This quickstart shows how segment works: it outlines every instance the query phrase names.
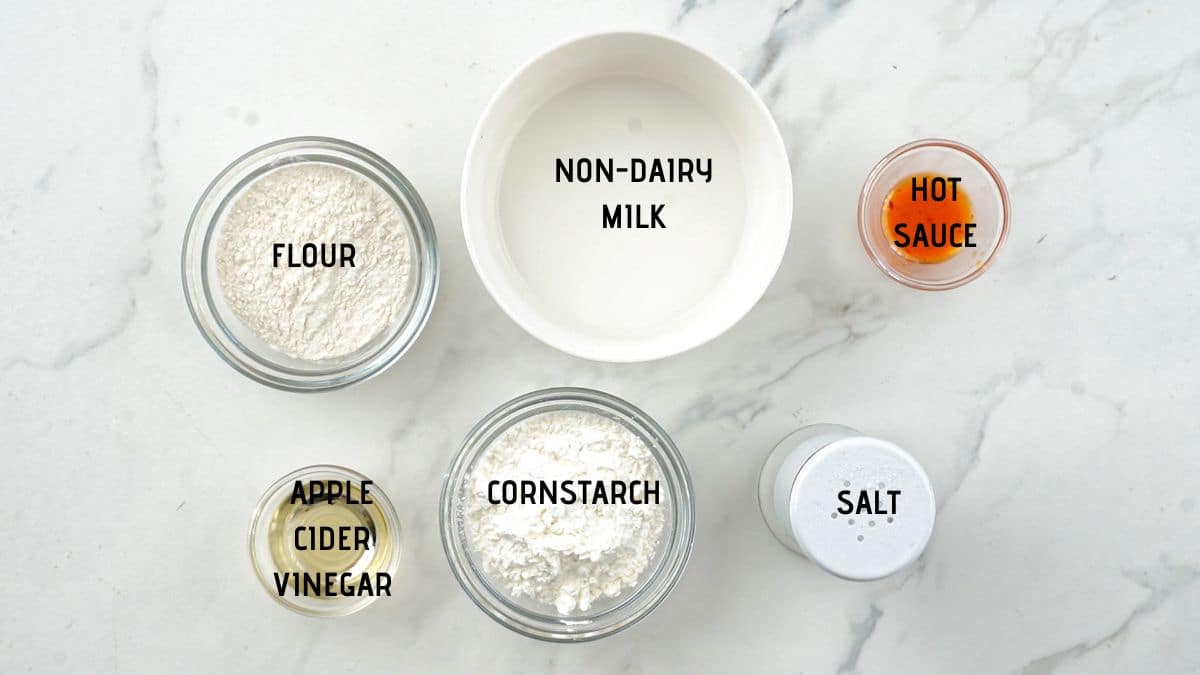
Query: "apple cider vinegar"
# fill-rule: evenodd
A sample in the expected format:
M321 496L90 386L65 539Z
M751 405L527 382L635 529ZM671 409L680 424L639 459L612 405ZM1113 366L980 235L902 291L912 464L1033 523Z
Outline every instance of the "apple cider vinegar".
M390 503L371 481L338 467L313 467L293 474L277 483L260 503L251 531L251 554L265 588L282 603L304 613L322 615L342 615L357 610L379 596L392 596L392 582L399 558L399 524Z
M269 532L272 557L277 568L275 581L278 588L287 587L291 592L311 596L357 595L362 593L390 595L390 578L380 571L393 545L392 536L382 512L370 494L370 480L356 486L351 482L296 481L292 496L280 504L272 519Z

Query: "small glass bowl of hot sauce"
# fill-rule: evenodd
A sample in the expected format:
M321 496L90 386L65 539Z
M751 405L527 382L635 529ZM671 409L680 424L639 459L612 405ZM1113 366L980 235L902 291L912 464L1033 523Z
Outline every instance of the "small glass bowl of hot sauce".
M869 174L860 195L858 214L859 233L869 257L887 275L905 285L922 290L945 290L958 287L978 277L989 266L1007 236L1010 216L1008 192L997 170L980 153L958 142L942 139L925 139L901 146L884 157Z

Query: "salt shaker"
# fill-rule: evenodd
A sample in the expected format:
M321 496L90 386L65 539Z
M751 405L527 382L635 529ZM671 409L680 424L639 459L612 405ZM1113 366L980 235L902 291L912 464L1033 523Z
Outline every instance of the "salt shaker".
M806 557L831 574L850 580L863 581L884 578L909 565L921 555L931 536L936 512L935 500L930 481L917 460L895 444L863 435L848 427L831 424L817 424L801 428L784 438L766 458L759 480L759 501L762 514L770 530L786 547Z

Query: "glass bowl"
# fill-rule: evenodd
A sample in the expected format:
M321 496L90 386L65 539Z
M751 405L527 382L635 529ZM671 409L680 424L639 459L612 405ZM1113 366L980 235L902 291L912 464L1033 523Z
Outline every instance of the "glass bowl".
M692 547L695 528L695 507L690 478L680 453L665 431L643 411L620 399L598 391L578 388L558 388L536 391L511 400L485 416L468 435L445 475L440 504L440 525L443 544L452 570L464 591L488 616L515 632L538 639L555 642L579 642L601 638L624 629L645 617L665 599L682 575ZM589 610L563 615L533 599L513 596L491 581L476 559L464 525L465 499L473 469L495 439L512 426L534 415L563 410L579 410L598 414L622 424L643 441L656 461L666 489L664 529L655 555L635 587L614 598L596 602Z
M286 535L288 523L277 522L275 517L281 505L291 497L295 481L321 481L350 482L357 485L369 479L356 471L336 465L315 465L296 470L276 481L265 493L256 506L249 526L248 543L251 561L260 582L269 595L281 605L301 614L318 617L339 617L354 613L373 603L378 596L340 596L323 598L300 595L281 595L276 591L274 574L281 569L272 550L272 534ZM365 572L387 572L395 580L402 553L400 520L391 502L377 484L371 483L370 496L377 508L373 510L386 527L388 535L382 545L377 538L375 545L370 548L371 556L359 558L347 572L354 574Z
M193 211L185 237L182 255L182 274L185 297L192 316L201 333L220 357L242 374L258 382L284 390L306 392L336 389L373 377L395 362L415 341L427 321L433 306L440 277L437 242L430 216L415 189L399 171L373 152L342 140L320 137L298 137L279 140L253 149L222 170L204 192ZM312 361L294 358L266 343L239 319L225 301L216 269L216 243L227 209L244 189L265 174L282 166L309 162L328 163L355 172L381 188L396 203L409 230L412 247L409 302L379 334L351 354Z
M859 235L869 257L886 275L907 286L922 290L948 290L965 284L981 275L991 263L1007 237L1010 217L1008 192L998 172L980 153L958 142L944 139L927 139L913 142L897 148L883 158L868 175L861 192L858 208ZM923 263L908 259L892 246L883 226L883 207L889 193L898 182L910 176L928 173L962 177L961 186L970 197L974 211L976 247L962 250L948 259L938 263Z

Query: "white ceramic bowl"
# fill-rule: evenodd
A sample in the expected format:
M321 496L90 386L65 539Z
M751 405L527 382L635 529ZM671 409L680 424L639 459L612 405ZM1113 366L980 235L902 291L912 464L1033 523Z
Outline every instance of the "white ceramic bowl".
M785 147L769 112L748 84L733 71L699 51L667 36L622 31L586 36L551 49L524 66L501 87L483 113L467 153L460 205L466 244L481 281L504 311L533 336L569 354L600 361L633 362L665 357L700 345L728 330L750 310L770 284L784 253L791 225L792 183ZM710 181L693 172L692 181L631 182L632 159L711 159ZM603 228L603 208L620 204L643 205L642 221L650 224L650 204L663 204L663 228ZM616 174L612 182L565 182L557 161L612 159Z

